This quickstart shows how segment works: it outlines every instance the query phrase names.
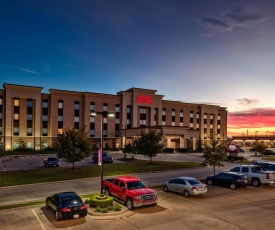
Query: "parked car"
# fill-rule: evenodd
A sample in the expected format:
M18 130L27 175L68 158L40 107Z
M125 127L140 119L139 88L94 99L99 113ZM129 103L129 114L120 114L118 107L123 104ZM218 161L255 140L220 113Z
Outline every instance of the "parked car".
M44 167L48 167L46 168L53 167L58 167L60 166L60 162L58 158L56 157L47 157L44 161Z
M59 221L65 219L70 219L84 217L87 215L87 206L75 192L61 192L63 193L58 193L53 195L46 198L46 208L54 212L56 220Z
M249 181L254 187L258 187L262 184L274 184L275 182L275 173L271 171L264 171L260 166L254 165L238 165L240 166L236 166L231 169L226 170L222 170L222 172L233 172L240 173L246 175Z
M239 187L247 187L248 185L248 177L243 174L241 174L233 172L221 172L217 174L216 175L207 177L206 180L206 184L211 185L217 185L221 186L228 187L233 190L234 190Z
M124 202L129 210L133 209L137 207L156 204L158 200L157 193L155 190L151 189L145 185L143 183L140 179L133 176L119 176L114 178L106 179L103 181L103 185L105 192L106 196L113 196L117 199L118 199L122 202Z
M274 171L275 173L275 163L273 162L254 162L254 165L258 165L259 166L265 171Z
M255 152L257 150L253 147L249 149L249 152Z
M102 157L102 162L105 163L113 163L113 157L107 152L103 152ZM94 163L98 163L98 153L94 153L96 154L93 154L92 159Z
M244 153L245 151L246 150L242 147L239 147L239 152Z
M267 149L263 151L262 154L266 156L273 155L275 155L275 150L271 149Z
M202 195L207 193L207 186L196 179L191 177L179 177L172 179L163 183L163 190L166 192L170 192L168 191L175 192L182 194L186 197L188 197L191 195Z

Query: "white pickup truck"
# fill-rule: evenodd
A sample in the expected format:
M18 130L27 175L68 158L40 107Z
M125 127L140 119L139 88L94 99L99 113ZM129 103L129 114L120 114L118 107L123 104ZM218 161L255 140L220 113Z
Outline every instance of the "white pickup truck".
M228 171L240 173L246 175L249 181L253 186L257 187L261 185L262 184L271 184L275 183L275 172L269 171L264 171L260 166L254 165L240 165L228 170L222 170L223 172Z

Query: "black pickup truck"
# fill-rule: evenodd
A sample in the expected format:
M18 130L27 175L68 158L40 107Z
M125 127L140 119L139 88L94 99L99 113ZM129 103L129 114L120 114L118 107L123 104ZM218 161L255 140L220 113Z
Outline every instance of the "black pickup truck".
M58 167L60 166L60 162L58 158L56 157L47 157L44 161L44 167L50 168L51 167Z

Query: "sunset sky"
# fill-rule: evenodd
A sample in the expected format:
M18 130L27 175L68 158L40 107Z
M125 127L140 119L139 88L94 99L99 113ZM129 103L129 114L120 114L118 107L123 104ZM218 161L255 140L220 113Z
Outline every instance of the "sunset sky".
M245 134L254 135L257 130L259 135L272 135L275 130L275 26L275 0L104 0L57 0L53 1L43 0L2 0L0 10L0 85L6 83L44 87L44 92L51 88L67 90L115 94L119 91L134 87L158 90L158 94L165 95L164 99L195 103L206 103L228 107L228 136Z

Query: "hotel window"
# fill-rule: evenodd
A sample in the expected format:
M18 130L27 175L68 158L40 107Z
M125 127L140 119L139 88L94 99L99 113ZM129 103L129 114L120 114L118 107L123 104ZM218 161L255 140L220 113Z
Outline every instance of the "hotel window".
M115 111L115 124L119 124L120 122L120 105L118 104L116 104ZM119 131L119 127L116 126L115 129L117 131Z
M13 135L19 135L19 127L14 127L13 131Z
M157 125L158 116L157 118L158 113L158 109L156 107L154 110L154 125Z
M58 122L63 122L63 116L58 116Z
M27 102L27 107L33 107L33 100L32 99L28 99Z
M4 134L3 133L3 129L4 128L0 127L0 135Z
M32 136L32 128L27 128L27 136Z
M106 111L107 113L108 109L108 104L107 103L103 103L103 111Z
M4 98L0 97L0 105L3 105L3 99Z
M116 104L115 111L117 113L121 112L120 111L120 105Z
M92 116L90 118L90 123L95 123L95 118L96 117Z
M183 110L180 110L180 126L183 126Z
M43 115L42 117L42 121L48 121L48 115Z
M75 101L74 108L75 110L79 110L80 108L80 106L79 101Z
M190 129L193 129L193 121L194 123L193 118L193 111L190 111Z
M63 109L63 100L59 100L58 103L58 109Z
M3 116L1 112L0 115L0 120L2 120Z
M95 131L96 130L92 129L90 131L90 137L94 137L95 135Z
M190 123L190 129L193 129L193 123Z
M106 137L107 137L107 130L103 130L103 136Z
M199 129L200 121L200 117L199 112L197 112L196 117L197 126L196 124L197 130Z
M162 125L166 125L166 110L164 107L162 110Z
M74 122L78 122L77 123L79 122L79 117L74 117Z
M14 101L14 106L19 106L19 99L15 98Z
M59 128L58 130L58 134L63 134L63 128Z
M132 117L132 107L131 106L127 106L127 122L126 120L127 125L127 129L131 129Z
M43 128L42 130L42 134L43 136L47 136L48 134L48 129L47 128Z
M16 113L14 115L14 120L19 120L19 115L20 114Z
M193 118L193 111L190 111L190 118Z
M198 131L199 128L199 124L197 122L196 127Z
M172 109L172 126L175 126L175 109Z
M204 117L204 124L207 124L207 114L205 112Z
M48 107L48 100L47 99L43 99L42 107L43 109L47 109Z
M119 124L120 122L120 120L119 119L115 119L115 124Z
M27 121L32 121L32 114L27 114Z
M146 127L146 107L140 107L140 127Z
M95 111L95 102L91 102L90 105L90 109L91 113L93 111Z

